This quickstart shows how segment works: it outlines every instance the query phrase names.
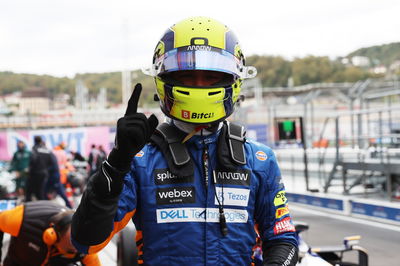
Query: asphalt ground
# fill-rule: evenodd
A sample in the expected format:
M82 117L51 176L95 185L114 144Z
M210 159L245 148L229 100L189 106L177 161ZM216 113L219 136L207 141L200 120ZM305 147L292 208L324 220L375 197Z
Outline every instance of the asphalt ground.
M333 246L343 244L343 238L347 236L357 235L361 235L361 239L358 245L368 250L370 266L385 266L387 265L396 266L400 265L400 226L387 225L377 222L367 221L363 219L339 216L334 214L311 210L308 208L300 207L295 204L291 204L290 209L291 214L294 221L299 221L306 222L309 226L309 230L302 235L309 245L313 247L320 246ZM355 259L354 253L346 256L350 259Z

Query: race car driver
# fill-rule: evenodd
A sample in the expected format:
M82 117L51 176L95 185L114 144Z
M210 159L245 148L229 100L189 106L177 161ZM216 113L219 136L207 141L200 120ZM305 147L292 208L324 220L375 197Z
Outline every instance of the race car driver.
M101 266L97 254L88 255L77 252L70 240L70 232L72 216L74 212L51 201L36 201L34 202L28 202L12 209L0 212L0 262L1 260L1 249L4 233L10 234L11 238L6 256L3 262L2 266L27 266L50 265L58 266L69 265L76 265L75 262L80 262L84 265L93 266Z
M171 121L158 125L158 120L153 114L148 118L136 110L141 91L141 84L136 85L124 116L118 120L115 146L99 171L92 176L73 219L72 228L72 242L80 252L91 253L102 249L118 231L122 229L132 218L137 230L138 263L148 265L250 265L252 261L252 249L256 241L257 231L261 237L264 265L295 265L297 260L297 243L278 164L271 149L262 144L246 139L243 127L226 121L241 99L240 95L242 80L256 76L256 68L245 65L245 59L239 44L233 32L223 24L211 18L203 17L192 17L169 27L155 48L152 67L144 71L155 79L158 100L162 111Z

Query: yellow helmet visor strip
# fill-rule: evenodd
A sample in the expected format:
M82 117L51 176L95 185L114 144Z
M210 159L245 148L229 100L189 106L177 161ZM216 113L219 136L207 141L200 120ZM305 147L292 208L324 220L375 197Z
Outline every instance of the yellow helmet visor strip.
M229 95L225 95L225 88L221 87L215 88L193 88L189 87L173 86L172 91L172 98L173 104L169 114L173 117L186 122L202 124L210 123L224 118L226 114L224 105L224 101L229 100L236 102L237 98L236 91L232 90L232 99L228 99ZM158 95L161 101L165 101L168 96L164 94L164 82L157 78L156 79L157 89Z
M224 88L210 88L206 89L202 88L191 88L175 86L174 85L172 93L175 101L170 113L174 117L179 118L183 121L194 123L207 123L215 121L226 116L224 105Z

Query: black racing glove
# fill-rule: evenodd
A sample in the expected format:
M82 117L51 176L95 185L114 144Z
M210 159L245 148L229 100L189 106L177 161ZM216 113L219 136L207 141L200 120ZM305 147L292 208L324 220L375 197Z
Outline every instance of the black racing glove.
M298 247L292 244L287 242L280 241L278 242L268 243L268 241L265 245L263 241L263 266L295 266L298 261Z
M142 86L139 82L135 87L133 92L129 100L125 115L118 120L115 141L115 146L110 153L108 157L108 162L111 166L119 171L124 172L129 171L132 159L144 146L149 140L158 124L158 120L153 113L148 119L143 113L137 113L137 109L138 103L142 89Z

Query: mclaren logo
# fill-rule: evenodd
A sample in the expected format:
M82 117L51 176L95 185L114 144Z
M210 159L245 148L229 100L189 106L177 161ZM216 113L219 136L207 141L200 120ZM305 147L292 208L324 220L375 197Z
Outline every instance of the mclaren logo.
M37 245L31 242L28 243L28 247L29 247L33 249L37 252L41 251L40 250L40 247Z

